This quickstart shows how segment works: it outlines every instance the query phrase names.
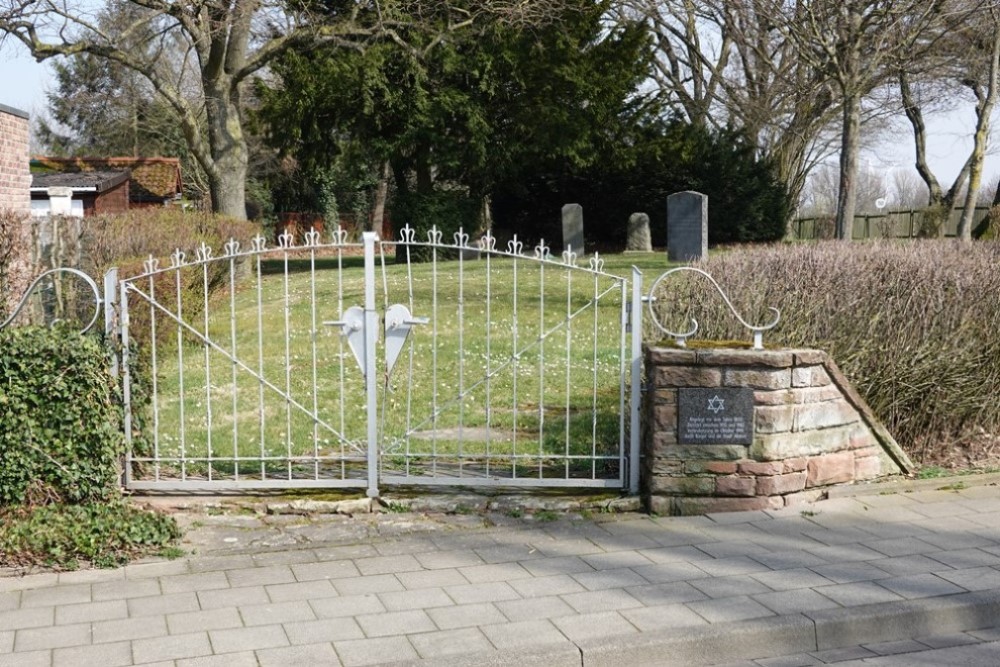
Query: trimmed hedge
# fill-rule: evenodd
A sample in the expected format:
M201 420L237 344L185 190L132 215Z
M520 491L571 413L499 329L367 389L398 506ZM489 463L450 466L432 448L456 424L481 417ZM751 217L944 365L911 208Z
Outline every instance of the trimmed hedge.
M0 330L0 505L91 502L110 500L119 496L119 463L125 451L121 408L115 383L109 372L109 352L98 338L59 328L22 327Z

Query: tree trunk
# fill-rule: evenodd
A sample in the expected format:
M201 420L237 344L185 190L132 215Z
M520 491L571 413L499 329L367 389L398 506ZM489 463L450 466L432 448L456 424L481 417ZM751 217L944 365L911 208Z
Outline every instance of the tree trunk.
M390 164L387 159L382 164L375 195L373 210L368 230L381 232L383 226L390 174Z
M248 166L248 152L243 131L238 88L228 77L221 76L217 79L203 78L206 101L206 116L212 164L202 164L207 174L213 212L242 220L247 218L245 198L246 177Z
M246 219L245 185L246 177L246 162L235 161L232 169L226 169L225 165L230 161L218 159L216 161L217 169L215 174L209 174L208 179L213 212L240 220Z
M977 131L973 153L973 164L970 172L969 183L957 231L957 238L962 241L972 241L972 225L976 208L978 193L981 184L982 166L985 155L985 132ZM983 135L982 140L979 134Z
M416 174L416 189L417 193L423 195L430 194L433 190L433 178L429 150L425 147L418 149L416 156L415 170Z
M968 189L958 229L958 238L963 241L972 241L972 226L989 135L990 122L1000 86L1000 33L994 32L989 71L989 79L985 93L977 88L976 95L978 100L977 109L977 122L973 150L969 160L971 164Z
M835 227L837 239L849 241L852 237L853 223L857 197L856 186L857 162L860 149L860 98L854 95L845 95L844 103L837 213Z

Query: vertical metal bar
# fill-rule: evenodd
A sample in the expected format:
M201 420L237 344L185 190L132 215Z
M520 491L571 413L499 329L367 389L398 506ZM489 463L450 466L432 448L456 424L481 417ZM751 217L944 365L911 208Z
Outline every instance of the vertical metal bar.
M340 444L341 479L346 479L347 475L346 468L346 454L347 442L345 406L345 368L347 361L344 345L344 335L337 336L338 342L339 377L339 393L338 397L340 430L341 435ZM338 316L342 317L344 312L343 285L343 243L337 243L337 286ZM341 238L338 233L337 239Z
M491 449L491 332L492 325L491 314L492 287L491 272L491 258L492 252L490 247L484 246L486 257L485 261L486 273L486 299L485 310L486 320L485 324L486 334L486 364L485 395L486 429L485 454L486 458L485 467L485 476L490 477Z
M626 367L626 354L631 359L630 347L628 336L631 330L630 320L631 306L630 295L628 289L629 282L621 277L620 282L620 320L618 354L619 360L619 431L618 454L619 461L618 478L624 488L627 484L626 433ZM627 419L631 420L630 414Z
M412 425L412 394L414 370L414 336L408 336L408 368L406 404L405 441L405 453L404 474L409 477L411 462L411 440L410 436ZM411 314L414 312L413 283L411 249L411 244L406 244L407 285L408 289L408 307Z
M175 279L177 314L177 346L179 381L179 407L180 429L180 457L181 481L186 480L187 473L185 403L184 370L183 339L183 330L181 324L183 320L182 305L182 292L181 269L179 263L175 270Z
M285 431L286 441L286 471L287 479L291 480L292 476L291 398L291 370L290 339L291 333L289 323L290 314L288 268L288 252L286 244L283 250L283 304L285 351L285 379L286 427Z
M126 446L125 469L124 474L126 488L131 484L133 448L131 402L131 387L129 323L127 282L122 281L120 285L120 295L119 300L120 308L121 351L123 378L123 403L124 431ZM154 464L157 477L159 473L159 462L158 457ZM155 377L155 366L153 372Z
M571 408L571 373L572 359L571 355L572 337L572 268L566 267L566 294L565 359L565 396L566 400L565 409L564 476L567 480L570 475L570 442Z
M310 329L312 388L313 451L314 465L314 479L319 479L318 404L317 339L318 332L317 327L315 267L317 237L313 237L310 247L310 314L311 318Z
M207 468L209 482L213 479L213 464L214 460L212 442L212 429L213 425L211 395L211 365L210 346L203 341L205 368L206 416L207 420L206 441L208 463ZM209 319L208 264L205 260L202 264L203 274L203 320L205 341L209 340Z
M633 266L632 287L631 339L631 361L630 378L631 382L630 415L629 483L629 492L636 495L639 491L640 437L639 410L641 397L640 386L642 367L642 307L643 273Z
M594 279L593 308L594 314L592 371L593 388L592 397L592 451L591 455L592 475L591 479L596 479L597 443L597 420L598 415L597 404L598 382L598 348L599 332L598 328L599 322L599 273L595 270L593 275Z
M237 361L237 349L235 303L235 258L231 256L229 261L230 277L230 338L232 362L232 384L233 388L232 399L233 447L234 480L239 480L239 457L238 434L238 412Z
M364 232L363 237L365 262L364 267L365 289L365 379L367 414L368 464L368 497L375 498L379 496L378 482L379 474L378 470L379 458L377 435L376 348L378 336L378 315L375 309L375 252L374 245L378 236L373 232Z
M458 279L458 307L459 349L459 412L458 441L459 477L464 476L464 410L465 400L464 377L464 362L465 358L464 337L464 248L460 247L458 257L459 274ZM466 238L461 227L457 237L459 246L467 245L462 239Z
M440 237L435 226L432 230L431 238L432 242L432 439L431 443L432 453L432 459L431 464L432 476L437 477L437 463L438 419L439 415L438 400L438 362L437 358L438 342L438 248Z
M118 294L118 267L113 267L104 274L103 291L103 303L105 326L105 340L112 349L111 368L111 373L117 382L120 376L119 350L114 348L120 339L120 333L115 316L115 300Z
M258 381L259 385L258 396L260 467L261 480L266 479L265 446L265 434L264 377L263 332L262 303L262 278L260 250L254 254L257 277L257 322L258 356Z
M512 301L512 406L512 440L511 444L512 478L517 479L518 397L518 383L519 363L518 340L518 258L519 254L517 236L514 234L512 248L515 252L512 262L512 286L513 290Z
M538 445L539 449L538 472L539 479L544 479L544 450L545 370L544 366L545 332L545 259L541 256L539 266L540 277L539 282L539 350L538 373L539 390L538 411ZM539 247L544 247L544 240L542 240Z
M156 309L154 304L156 297L154 276L150 275L149 279L150 313L150 326L151 342L150 346L151 362L151 376L152 396L151 400L153 416L153 454L155 462L154 469L154 481L159 481L161 468L160 461L159 438L160 431L159 426L158 374L158 361L157 346ZM127 311L127 301L123 301L122 308Z

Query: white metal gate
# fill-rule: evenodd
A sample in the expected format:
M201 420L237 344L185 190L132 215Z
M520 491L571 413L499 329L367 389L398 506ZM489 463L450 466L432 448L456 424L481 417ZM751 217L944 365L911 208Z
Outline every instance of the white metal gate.
M119 282L126 435L130 444L125 476L132 489L177 489L363 487L374 497L380 484L424 484L637 488L641 275L635 270L631 279L608 274L596 254L581 266L571 249L555 259L543 242L527 252L515 236L502 250L488 233L473 245L461 230L448 240L434 228L423 239L405 227L398 242L383 243L371 232L353 244L339 228L326 239L310 231L297 246L287 234L272 249L258 236L247 250L231 240L218 257L204 244L191 260L178 250L164 268L150 257L142 274ZM395 262L384 252L395 247Z

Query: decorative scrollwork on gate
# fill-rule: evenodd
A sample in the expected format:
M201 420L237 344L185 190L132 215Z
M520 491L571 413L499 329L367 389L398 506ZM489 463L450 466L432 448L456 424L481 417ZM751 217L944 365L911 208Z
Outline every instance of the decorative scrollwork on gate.
M81 329L80 333L87 333L96 323L101 311L102 300L100 291L94 280L87 274L77 269L65 267L49 269L37 277L29 286L9 317L0 323L0 330L4 329L16 318L26 305L30 296L37 286L47 277L61 273L67 273L81 278L90 288L94 296L94 314L85 327ZM55 324L60 320L54 320L51 324Z
M691 318L691 328L685 332L675 332L665 327L654 310L653 305L655 299L654 294L661 283L671 276L680 272L692 272L705 277L715 288L733 315L741 325L753 333L753 349L763 349L763 333L774 328L780 322L780 310L773 307L767 307L774 315L774 319L769 323L758 325L751 324L743 319L717 281L708 273L704 270L684 265L662 273L652 285L645 300L647 301L651 318L656 327L669 336L674 338L678 346L685 347L687 339L693 336L699 330L699 324L695 318Z

